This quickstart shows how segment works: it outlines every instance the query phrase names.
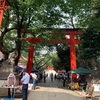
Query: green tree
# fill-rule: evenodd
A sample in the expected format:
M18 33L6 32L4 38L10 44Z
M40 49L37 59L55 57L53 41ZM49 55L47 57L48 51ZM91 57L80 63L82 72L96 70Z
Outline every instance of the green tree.
M39 29L43 28L57 28L61 27L70 28L86 28L91 25L94 25L89 22L93 22L90 20L94 20L91 18L95 18L94 24L97 26L99 25L95 22L100 20L98 19L97 21L97 17L98 16L100 12L98 3L95 3L98 5L92 7L93 1L95 1L99 2L99 0L77 0L79 1L73 0L52 0L54 1L48 0L32 0L34 1L28 0L10 0L11 6L9 9L4 15L3 23L3 27L1 31L2 35L0 37L0 50L4 52L5 56L9 54L9 52L13 51L17 52L17 55L15 57L15 65L17 65L18 61L19 58L21 54L21 50L29 51L28 50L28 46L33 44L27 43L23 43L22 40L27 37L31 37L36 38L34 37L46 39L48 40L57 38L62 39L63 36L61 35L56 36L46 33L50 33L52 32L47 30L45 31ZM38 44L35 44L35 48L39 49L42 46ZM49 43L44 42L46 43L42 45L47 45L50 47L52 46L47 44ZM60 50L59 43L58 45L57 45L59 48ZM95 10L91 8L96 8ZM65 59L63 59L64 61L62 62L65 62ZM60 58L62 57L60 56L59 56ZM96 9L96 14L95 12Z
M58 9L54 9L60 4L57 3L61 3L56 1L55 0L55 4L54 1L50 1L40 0L42 1L36 0L31 1L29 0L15 0L17 1L10 0L11 6L7 12L5 13L3 23L3 27L1 31L2 35L0 37L1 40L0 45L0 49L6 56L6 53L9 54L9 52L13 51L17 51L17 55L15 59L15 65L17 65L19 57L20 57L22 48L22 39L28 37L38 37L38 35L36 34L30 35L27 33L32 33L32 30L37 29L47 27L52 27L53 25L58 23L60 19L59 20L60 14ZM12 40L13 44L13 48L11 47L9 43L9 49L5 49L7 45L8 48L8 44L4 45L5 44L3 40L5 35L5 41L8 38L10 42L10 39L13 33L14 36L14 40ZM9 36L9 39L7 35L7 34L11 34ZM31 30L30 32L27 30Z
M81 56L84 60L85 66L89 66L87 67L91 66L92 69L98 69L100 65L99 61L100 63L99 57L100 59L100 43L99 45L100 37L100 23L99 25L100 19L100 1L98 0L93 0L93 5L91 5L91 13L92 11L91 16L89 20L89 23L87 29L85 29L84 33L81 37L82 42L82 46L81 50L82 48Z

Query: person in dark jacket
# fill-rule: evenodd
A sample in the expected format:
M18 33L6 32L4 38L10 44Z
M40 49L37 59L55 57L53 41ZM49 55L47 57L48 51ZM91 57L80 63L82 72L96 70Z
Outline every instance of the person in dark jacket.
M64 73L63 75L63 87L65 87L66 79L66 75Z
M53 73L50 74L51 82L53 82Z

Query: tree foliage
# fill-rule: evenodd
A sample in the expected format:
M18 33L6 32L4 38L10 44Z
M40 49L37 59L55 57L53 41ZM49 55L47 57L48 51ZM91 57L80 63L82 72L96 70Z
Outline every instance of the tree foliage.
M47 28L62 28L60 27L67 28L84 28L85 31L81 38L82 40L82 44L81 49L79 48L77 48L81 50L82 54L83 55L79 54L81 58L84 57L90 58L94 57L98 57L100 54L100 48L99 50L100 44L99 46L100 26L99 24L100 20L100 0L52 0L9 0L11 6L4 15L3 23L1 31L2 35L0 37L0 50L7 56L6 59L7 59L10 52L14 51L16 52L17 50L17 55L15 59L15 65L17 65L19 58L21 54L21 50L28 52L28 46L33 45L33 44L22 42L23 39L28 37L37 38L42 38L48 40L57 38L58 40L64 38L66 37L62 34L58 35L52 35L50 30L42 30L40 29ZM64 68L68 65L69 67L69 60L68 62L69 57L69 53L66 58L65 56L65 52L68 52L68 49L65 50L66 46L65 48L64 45L60 44L62 45L57 45L58 56L64 65L62 66L66 66ZM45 41L42 45L38 43L34 45L36 49L36 51L42 49L40 48L46 45L49 47L53 46Z

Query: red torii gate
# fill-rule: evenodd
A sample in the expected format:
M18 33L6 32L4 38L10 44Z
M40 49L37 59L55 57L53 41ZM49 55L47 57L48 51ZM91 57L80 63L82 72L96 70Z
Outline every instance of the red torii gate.
M64 34L70 35L70 38L65 40L57 41L59 40L51 40L47 42L52 43L68 43L70 46L70 62L71 70L75 70L76 68L76 55L75 48L75 44L80 44L80 41L78 39L74 39L74 36L77 35L81 34L83 33L77 30L69 29L67 30L63 30L64 32ZM30 46L29 49L28 59L27 66L27 72L30 74L32 70L33 55L34 53L34 46ZM25 41L27 41L33 44L39 42L44 42L45 40L37 38L26 38Z
M7 10L10 5L9 4L8 0L0 0L0 27L1 29L2 20L4 12Z

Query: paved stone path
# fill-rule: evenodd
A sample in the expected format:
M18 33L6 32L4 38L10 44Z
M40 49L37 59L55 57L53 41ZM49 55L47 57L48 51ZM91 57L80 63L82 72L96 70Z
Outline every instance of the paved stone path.
M54 80L52 83L51 80L48 78L47 77L46 83L40 82L41 83L37 83L37 89L36 90L32 90L29 94L28 96L28 100L94 100L92 99L87 99L82 97L74 91L70 90L69 90L65 87L63 87L62 81ZM22 100L21 96L20 98L15 98L15 100Z
M51 82L49 78L48 78L46 82L46 83L41 82L43 83L38 83L37 85L37 89L36 90L32 90L28 96L28 100L86 100L86 99L82 97L74 91L69 90L65 87L66 88L61 87L63 86L62 82L57 80L53 82Z

